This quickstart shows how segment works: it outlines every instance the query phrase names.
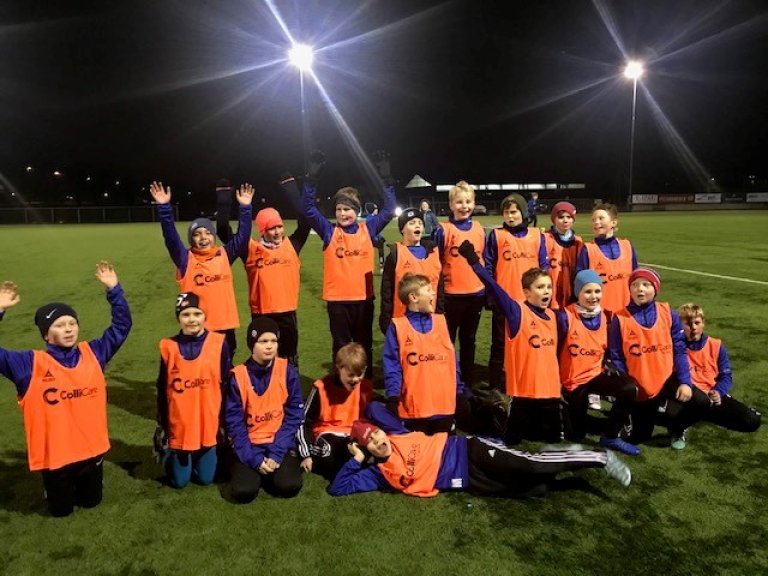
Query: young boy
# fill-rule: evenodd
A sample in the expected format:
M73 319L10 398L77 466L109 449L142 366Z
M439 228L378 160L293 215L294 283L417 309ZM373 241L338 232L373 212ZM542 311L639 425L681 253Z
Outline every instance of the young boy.
M637 396L637 388L632 380L622 375L605 362L608 339L607 333L608 323L606 316L600 305L602 297L602 279L594 270L583 270L575 276L573 291L578 301L565 308L567 327L564 340L560 344L559 362L561 383L568 410L572 437L579 441L586 433L588 397L591 393L613 396L615 400L605 422L604 432L600 439L601 446L633 456L640 454L640 449L619 437L624 424L628 421L632 406Z
M557 344L564 339L565 322L563 313L548 309L552 296L551 279L544 270L533 268L525 272L521 279L525 300L520 303L511 298L481 264L471 245L468 241L461 244L458 251L488 290L491 297L500 310L506 322L504 358L506 383L505 390L511 401L504 439L507 444L515 444L524 439L558 442L563 439L563 423L561 409L561 390L557 359Z
M373 241L393 217L395 206L395 190L387 154L377 154L376 165L384 184L385 203L378 214L368 216L364 222L358 222L357 217L360 212L361 204L357 190L350 187L339 189L333 198L337 224L331 224L320 212L316 206L316 191L315 184L324 163L322 156L313 154L308 175L304 182L303 205L304 213L310 225L323 241L323 289L322 298L326 301L332 342L332 359L343 345L353 341L363 344L370 361L365 376L370 378L372 373L374 300L373 278L374 260Z
M503 495L516 497L543 493L559 473L587 468L603 468L608 475L626 487L631 483L631 470L609 451L568 450L536 453L518 451L506 446L499 440L442 433L431 436L410 431L378 402L372 402L365 412L370 421L356 421L352 428L352 436L355 441L349 448L352 457L343 467L329 488L329 493L334 496L381 490L395 490L411 496L430 497L447 490L467 490L478 494ZM367 452L374 460L371 466L364 466Z
M15 384L24 422L30 471L41 471L49 513L55 517L69 516L76 506L90 509L102 501L103 457L110 447L107 422L105 366L127 338L132 325L131 314L114 269L107 261L101 261L96 268L96 277L107 289L106 296L111 308L111 324L100 338L78 343L80 328L77 314L72 307L60 302L53 302L40 307L35 314L34 320L46 345L45 350L10 351L0 347L0 373ZM0 314L20 301L16 287L11 283L4 283L0 289Z
M669 414L677 413L668 422L672 449L682 450L686 446L684 430L701 418L708 409L710 401L706 394L692 384L681 323L678 315L667 303L655 301L660 288L660 278L654 270L647 268L637 268L629 277L630 304L614 313L609 330L609 351L611 360L616 368L635 380L639 389L637 401L633 406L631 416L632 432L630 438L632 445L651 439L659 407L666 409Z
M386 334L383 352L384 383L388 406L400 417L409 429L429 434L455 431L457 411L463 426L469 413L469 405L448 332L445 317L435 313L435 294L429 279L423 275L407 273L398 283L398 296L407 309L405 316L394 318Z
M400 300L397 293L398 283L406 273L422 274L428 277L433 290L437 296L436 313L443 313L444 281L442 274L442 267L436 245L431 239L423 237L425 226L423 213L415 208L406 208L398 218L398 228L403 237L400 242L390 245L390 252L385 261L382 277L380 294L381 298L379 323L382 333L386 334L393 317L402 317L405 313L406 307Z
M761 426L761 413L731 397L729 393L732 387L732 372L727 350L720 340L704 334L705 318L703 309L695 303L688 303L678 307L678 313L682 322L685 336L688 359L692 383L709 396L710 406L703 416L704 420L734 431L753 432Z
M240 208L238 233L222 247L217 247L213 222L206 218L197 218L190 225L188 231L189 248L185 247L176 229L173 216L170 187L164 188L161 182L153 182L150 186L150 192L156 204L166 247L176 268L176 278L181 292L195 292L199 297L202 308L207 312L207 329L224 333L230 352L233 356L236 348L235 329L240 326L234 292L231 264L239 255L251 234L251 203L254 188L247 184L241 186L236 195Z
M464 259L460 257L457 251L459 245L465 240L470 241L478 257L482 258L485 241L485 234L482 226L471 218L475 205L475 189L465 181L460 181L448 193L450 214L448 221L440 224L435 232L435 238L438 248L445 280L445 314L451 342L455 344L458 335L459 359L462 375L467 386L471 387L474 376L475 346L476 335L482 310L485 303L485 295L482 283L472 275Z
M217 464L217 436L220 428L223 381L231 369L230 354L223 334L208 331L205 326L206 316L200 305L199 297L193 293L181 293L176 300L175 310L180 329L177 335L160 341L160 367L157 382L157 427L154 443L172 487L184 488L194 475L197 482L205 486L213 483Z
M309 224L300 212L297 221L297 228L290 236L286 236L282 217L276 209L270 207L259 210L255 217L254 222L258 236L243 244L239 255L244 265L248 281L251 318L264 315L276 321L280 330L281 338L279 356L289 360L298 367L298 344L299 338L296 313L298 306L301 262L299 256L310 232ZM228 215L230 210L231 194L227 191L218 203L217 234L225 244L231 237L228 218L220 215ZM281 188L299 211L299 192L294 177L286 173L280 181Z
M552 277L554 293L551 305L552 309L562 309L571 303L573 293L573 283L578 255L583 245L581 237L575 234L573 230L576 214L576 207L569 202L562 201L555 204L551 212L552 227L544 235L550 276Z
M584 244L579 253L576 265L576 272L587 269L594 269L604 281L602 306L609 314L623 309L630 301L627 279L638 266L636 252L629 240L617 238L615 234L618 224L618 209L614 204L604 203L593 207L591 219L594 237L593 241Z
M511 194L502 201L501 206L504 221L502 226L494 229L488 234L484 254L485 266L488 272L512 299L523 300L524 294L520 279L525 271L533 268L548 269L546 245L543 234L538 228L529 228L527 224L527 208L523 197L518 194ZM497 306L492 306L492 334L489 361L489 382L494 389L503 391L505 384L504 368L505 322L504 316Z
M348 446L350 433L353 422L363 417L365 408L371 400L373 389L371 381L363 377L368 363L364 348L359 343L348 343L336 353L335 372L314 382L305 404L303 425L299 429L297 437L302 469L307 472L314 471L331 482L349 457Z
M270 492L282 497L293 497L301 490L302 482L300 463L296 453L296 434L303 418L303 405L298 371L286 359L278 357L279 328L273 319L262 316L251 321L247 333L247 343L252 355L246 362L232 369L225 393L225 418L227 430L235 455L231 476L232 497L239 503L247 503L255 499L262 485Z

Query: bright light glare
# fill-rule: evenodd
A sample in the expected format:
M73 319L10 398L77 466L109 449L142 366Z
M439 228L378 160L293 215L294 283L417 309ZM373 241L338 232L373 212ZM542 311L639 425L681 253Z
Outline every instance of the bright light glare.
M395 209L394 213L395 217L399 217L402 213L403 212L403 208L399 206L398 205Z
M636 80L642 76L644 72L644 68L642 62L638 61L629 61L626 66L624 72L625 77L632 80Z
M310 46L303 44L294 44L288 53L290 63L302 71L307 71L311 69L313 61L313 51Z

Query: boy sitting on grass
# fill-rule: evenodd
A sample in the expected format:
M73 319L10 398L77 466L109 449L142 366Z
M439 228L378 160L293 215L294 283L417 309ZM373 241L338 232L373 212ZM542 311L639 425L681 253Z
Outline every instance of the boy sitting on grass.
M107 261L101 261L96 268L96 277L107 289L106 296L111 308L111 324L101 337L85 342L78 342L80 327L77 314L73 308L61 302L53 302L40 307L35 314L34 320L46 345L45 350L10 351L0 347L0 373L15 384L24 422L30 471L41 471L49 512L55 517L69 516L75 507L92 508L101 503L103 490L103 457L110 447L107 425L107 411L105 367L127 338L132 325L131 314L114 269ZM7 282L0 287L0 318L6 309L16 305L20 300L16 286Z
M388 407L403 420L406 427L429 434L455 431L457 412L464 428L470 410L454 349L450 339L445 317L435 313L435 294L429 278L423 275L406 273L397 286L399 300L408 308L405 316L394 318L386 334L383 350L383 368L385 389Z
M161 358L157 386L157 428L154 441L156 453L160 456L171 485L176 488L184 488L194 475L197 482L205 486L213 483L217 464L217 438L220 426L223 380L228 377L231 367L230 354L223 334L208 331L205 326L206 315L200 307L199 297L193 293L182 293L177 296L175 310L180 329L177 335L161 340L159 345Z
M655 301L660 288L660 278L654 270L647 268L637 268L629 277L630 304L615 312L609 330L609 352L612 363L618 370L634 379L639 389L637 401L632 408L630 443L635 444L651 439L657 415L660 408L675 416L667 420L673 449L682 451L686 446L684 431L703 416L709 408L710 401L706 394L692 384L682 327L677 312L671 310L668 303Z
M364 377L368 362L364 347L357 343L348 343L337 351L334 373L314 382L305 403L303 426L299 428L297 437L302 469L306 472L314 471L331 482L349 456L347 447L353 422L363 417L364 411L371 399L373 388L372 382Z
M381 490L391 490L418 497L432 497L445 490L465 490L480 494L515 496L523 496L542 493L557 474L588 468L603 468L608 475L625 487L631 483L631 471L610 451L567 450L536 453L521 452L506 446L499 440L470 436L451 435L440 433L430 436L420 432L411 432L379 402L372 402L366 410L367 420L356 421L352 428L352 436L355 441L348 446L352 457L340 471L329 488L329 493L334 496ZM373 457L373 465L365 465L368 455Z
M710 402L709 408L703 415L704 420L734 431L753 432L761 426L761 413L756 410L731 397L729 393L733 385L731 367L727 351L721 341L704 333L705 325L704 311L698 304L688 303L678 307L678 313L682 322L685 335L687 354L692 381L695 386L708 395Z

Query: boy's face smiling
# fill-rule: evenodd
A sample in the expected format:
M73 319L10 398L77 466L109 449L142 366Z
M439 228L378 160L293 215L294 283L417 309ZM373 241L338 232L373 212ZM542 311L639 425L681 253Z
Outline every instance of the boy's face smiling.
M347 227L355 223L357 218L357 214L354 209L344 204L337 204L335 210L336 219L338 224L343 227Z
M420 287L416 292L409 295L410 303L409 309L422 313L430 314L434 313L435 307L434 298L435 300L435 294L432 285L428 284Z
M252 357L259 365L266 365L277 356L278 346L278 339L276 334L269 332L265 332L259 336L254 344L252 352Z
M424 224L420 218L413 218L404 225L402 232L403 236L403 241L406 246L413 246L418 245L422 236L424 228Z
M630 284L630 295L633 302L637 305L641 305L649 303L653 301L655 297L655 288L651 282L642 278L638 278Z
M364 368L362 372L356 372L345 366L340 366L336 366L340 382L345 389L350 392L354 391L363 379L365 370Z
M391 445L385 432L380 429L376 429L371 435L366 447L366 448L370 454L377 458L386 458L390 456L392 452Z
M603 292L602 291L602 285L593 282L584 285L578 296L578 304L582 307L589 311L595 310L599 305L601 301Z
M200 308L186 308L180 312L178 319L182 334L190 336L195 336L200 335L204 330L205 318L205 314Z
M683 326L685 337L687 341L699 341L703 335L705 324L703 318L699 316L692 317L683 322Z
M560 211L555 218L554 224L556 231L562 234L566 233L573 228L574 223L574 219L568 212L564 211Z
M268 242L275 245L279 245L282 243L284 236L284 227L282 223L278 225L273 227L265 230L263 237Z
M552 284L550 276L538 276L529 287L524 289L525 298L528 303L541 308L546 308L549 304L551 300L552 290Z
M66 315L58 318L51 325L45 338L49 344L61 347L69 348L75 346L77 342L79 334L79 325L77 320L73 316Z
M609 237L613 236L617 224L617 220L612 218L606 210L597 210L592 213L592 228L594 236L602 236Z
M462 191L458 191L449 203L449 207L452 212L454 219L458 221L467 219L471 216L475 206L475 200L473 195L468 192Z
M522 213L519 208L514 202L509 205L503 211L503 219L506 224L511 227L518 226L523 223L523 217Z
M191 239L191 248L199 250L205 250L215 246L215 237L209 232L207 228L199 227L193 233Z

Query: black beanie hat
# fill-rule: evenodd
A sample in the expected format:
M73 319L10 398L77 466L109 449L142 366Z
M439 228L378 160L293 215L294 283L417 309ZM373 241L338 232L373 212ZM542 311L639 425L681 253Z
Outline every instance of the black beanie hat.
M182 311L189 308L194 308L201 309L199 303L199 296L192 292L181 293L177 296L175 310L176 318L178 319Z
M401 214L398 218L398 227L400 232L402 233L403 229L407 222L415 218L421 219L423 225L424 223L424 216L420 209L410 207L403 210Z
M280 334L279 327L276 321L266 316L258 316L251 321L247 330L247 345L249 350L252 351L255 343L262 334L267 333L274 333L277 337L279 342Z
M42 337L45 338L51 325L59 318L63 316L72 316L77 321L77 314L73 308L66 304L58 302L52 302L41 307L35 312L34 321L40 331Z

